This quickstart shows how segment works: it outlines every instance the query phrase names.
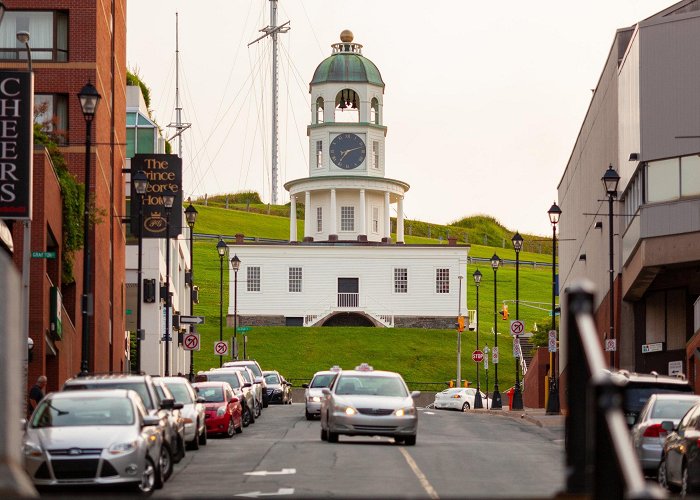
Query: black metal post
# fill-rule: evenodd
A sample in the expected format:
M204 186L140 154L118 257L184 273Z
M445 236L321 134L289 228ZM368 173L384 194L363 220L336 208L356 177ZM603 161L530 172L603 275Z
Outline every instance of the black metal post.
M136 346L136 372L141 373L141 354L142 320L142 288L143 284L142 275L142 252L143 234L142 230L143 220L143 206L144 196L139 193L138 228L137 235L138 241L137 260L138 258L137 275L137 302L136 319L137 323Z
M613 224L613 194L608 193L609 211L609 283L609 339L615 339L614 324L614 312L615 308L614 295L614 257ZM609 354L610 361L610 368L614 370L615 364L615 351L611 350Z
M224 255L220 255L220 311L219 318L220 322L219 335L219 342L223 341L223 267ZM219 355L219 364L221 368L223 362L222 355Z
M477 384L474 407L477 409L483 408L483 402L481 397L480 386L480 364L478 361L476 364L476 380ZM479 282L476 282L476 349L479 349L479 286Z
M190 228L190 315L194 315L194 278L193 251L193 231L194 223L189 224ZM194 382L194 350L190 350L190 361L189 378L190 382ZM196 333L196 326L191 324L191 333Z
M491 409L502 409L502 401L498 381L498 363L494 363L494 384ZM498 322L497 319L498 315L497 306L497 266L493 266L494 274L494 349L498 352L498 339L497 326Z
M511 410L523 410L523 402L520 384L520 356L519 335L516 335L514 340L518 345L518 347L515 358L515 370L516 380L512 403ZM517 245L515 249L516 257L516 320L519 320L519 257L520 249ZM522 244L522 240L520 240L520 244Z
M237 279L238 269L234 269L234 350L232 351L234 355L234 360L238 360L237 341ZM244 360L245 358L245 350L244 351ZM243 347L245 348L245 342Z
M91 283L91 272L90 261L91 253L89 232L90 224L90 188L91 132L92 118L88 119L86 115L85 169L83 240L83 284L82 309L82 342L81 373L87 374L89 371L90 328L89 319L92 308Z
M560 406L558 390L556 361L557 351L550 353L550 367L549 394L547 402L546 414L560 414ZM553 223L552 272L552 305L551 309L552 319L552 324L551 329L556 332L556 256L557 248L556 244L557 240L556 235L556 223Z
M165 341L165 364L164 375L169 377L170 373L169 367L170 363L170 348L171 326L172 321L171 310L170 277L170 224L170 220L171 208L166 207L166 302Z

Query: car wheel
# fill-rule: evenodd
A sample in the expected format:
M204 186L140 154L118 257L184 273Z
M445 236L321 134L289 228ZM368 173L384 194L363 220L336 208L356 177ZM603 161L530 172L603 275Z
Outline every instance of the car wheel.
M181 436L178 435L177 442L177 449L178 451L176 457L172 458L174 463L178 463L184 458L186 454L186 449L185 451L186 446L184 440Z
M467 402L465 402L462 407L462 412L465 412L470 409L470 404Z
M662 455L658 469L657 478L659 485L665 489L670 491L674 491L678 490L668 482L668 475L666 457Z
M680 493L681 497L685 497L694 493L695 489L692 486L690 479L690 473L687 464L684 464L683 467L682 472L681 489Z
M246 404L243 408L242 417L242 425L243 427L247 427L250 425L251 421L251 413L250 409Z
M404 439L404 444L410 446L412 446L416 444L416 435L411 435L413 436L405 436Z
M337 443L339 439L339 434L328 430L327 432L328 442L331 443Z
M192 450L197 450L199 449L200 441L200 437L198 432L199 428L199 424L197 420L197 422L195 425L196 434L192 441L188 443L187 444L186 448Z
M307 420L313 420L313 415L308 412L305 411L305 416Z
M207 444L207 439L208 439L206 426L205 425L201 434L200 434L198 438L199 440L199 445L201 445L203 446Z
M394 439L395 443L399 444L404 442L404 437L402 436L394 436Z
M168 445L164 444L161 448L161 452L159 462L161 474L160 475L162 479L159 488L171 476L173 469L172 453Z
M144 496L148 496L152 494L156 486L156 469L153 462L151 458L147 456L145 460L144 470L141 481L137 483L136 488L139 493Z
M226 437L229 438L233 437L235 433L235 429L234 425L233 416L231 416L229 420L229 423L227 428Z
M261 416L262 410L262 404L256 401L255 406L255 418L259 418Z
M328 434L326 430L322 427L321 430L321 440L323 441L327 441L328 439Z
M241 424L237 427L235 427L235 431L238 435L239 434L243 432L242 417L241 420Z

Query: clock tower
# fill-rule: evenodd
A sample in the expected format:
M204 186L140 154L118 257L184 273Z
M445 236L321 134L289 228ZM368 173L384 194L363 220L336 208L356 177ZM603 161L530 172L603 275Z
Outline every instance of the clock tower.
M340 36L340 42L332 45L332 54L321 62L316 69L310 84L311 104L311 122L307 129L309 140L309 177L288 182L284 186L291 194L290 241L296 241L296 202L305 204L304 241L347 241L392 243L391 205L396 204L396 242L403 245L403 197L409 186L405 182L385 178L385 141L387 129L383 122L383 100L385 84L376 65L362 54L362 45L354 42L353 33L345 29Z

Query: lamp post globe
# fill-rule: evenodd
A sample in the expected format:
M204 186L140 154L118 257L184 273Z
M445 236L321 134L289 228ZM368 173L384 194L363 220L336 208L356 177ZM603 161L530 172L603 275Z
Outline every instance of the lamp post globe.
M91 250L89 234L90 230L90 216L91 206L90 201L91 167L90 163L91 157L92 128L91 126L101 98L100 94L89 81L78 94L81 110L86 123L85 144L85 170L83 228L83 291L81 308L82 312L81 373L86 374L89 370L90 329L89 320L92 310L92 299L91 282L92 278L91 261Z
M547 212L553 229L552 266L552 302L551 307L552 323L551 330L556 332L556 296L557 292L556 271L556 227L559 222L562 211L555 201ZM555 352L550 352L549 392L546 407L546 413L551 415L560 413L560 405L558 389L556 361L557 357Z
M476 288L476 349L480 348L479 347L479 288L482 277L482 274L477 268L472 275ZM474 405L475 409L483 408L483 404L481 396L480 385L480 363L476 361L476 380L477 384Z
M497 309L497 271L501 264L501 260L495 252L490 261L494 274L494 350L498 353L498 339L497 324L498 326L497 318L498 314ZM492 397L492 402L491 409L502 409L502 401L499 389L498 376L498 363L494 361L494 385Z

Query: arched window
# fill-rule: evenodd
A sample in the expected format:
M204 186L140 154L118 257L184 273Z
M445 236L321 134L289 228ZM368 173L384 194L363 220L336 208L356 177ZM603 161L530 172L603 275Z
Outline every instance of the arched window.
M379 103L377 98L373 98L371 102L370 118L370 122L378 125L380 124Z
M323 123L324 121L324 101L322 97L318 97L316 101L316 123Z
M337 93L335 100L335 122L342 123L359 123L359 105L360 107L359 97L354 90L346 88Z

